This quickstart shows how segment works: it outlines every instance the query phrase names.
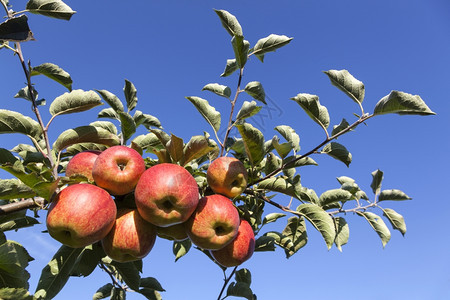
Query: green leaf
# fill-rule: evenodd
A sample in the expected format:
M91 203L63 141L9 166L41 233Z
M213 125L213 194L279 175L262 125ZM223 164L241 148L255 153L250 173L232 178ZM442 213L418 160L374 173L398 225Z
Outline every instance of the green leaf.
M383 214L389 221L394 229L399 230L402 234L404 236L407 230L405 221L402 215L398 214L397 212L392 209L386 208L387 209L383 209Z
M98 92L105 102L107 102L115 112L122 112L124 111L124 107L120 99L114 94L106 90L95 90Z
M241 282L250 286L252 281L251 276L251 271L245 268L243 268L235 272L235 278L236 282Z
M87 143L87 142L100 144L109 146L120 145L120 139L115 135L105 129L93 126L82 126L71 129L69 129L60 134L60 135L55 142L53 148L57 153L68 147L75 144L82 143Z
M373 213L369 212L357 212L357 214L365 218L376 232L379 236L382 242L384 248L385 246L389 241L391 237L391 234L388 228L382 219L377 215Z
M355 183L355 180L347 176L341 176L336 178L341 185L345 184L346 183L352 184Z
M5 300L33 300L33 298L29 293L27 289L19 288L3 288L1 289L0 290L0 299Z
M8 287L13 288L21 288L28 289L29 286L28 281L30 275L25 269L33 258L30 256L25 248L16 242L12 241L8 241L0 245L0 288L4 288Z
M307 244L308 239L307 234L305 223L303 218L295 217L289 217L287 224L282 233L278 234L274 232L269 233L265 234L269 236L275 237L275 243L281 247L285 250L286 258L290 257Z
M324 210L318 206L314 204L305 203L297 207L297 211L305 217L322 235L327 245L328 249L330 249L334 243L336 234L334 222L331 216Z
M276 151L280 156L283 159L290 153L293 148L293 146L289 143L284 143L280 144L279 142L279 138L276 136L274 136L272 140L272 144Z
M114 110L113 108L106 108L102 110L98 113L98 118L107 118L115 120L119 120L119 116L118 115Z
M165 290L156 278L151 277L147 277L145 278L141 278L140 285L141 289L142 288L150 289L162 292L166 291Z
M289 163L288 167L290 168L294 168L309 165L318 165L316 161L309 157L303 157L300 155L293 155L295 156L290 156L285 158L283 161L284 165L285 164ZM294 164L290 162L293 161L295 160ZM296 158L301 157L303 158L298 159Z
M191 96L193 97L185 97L192 103L193 103L196 108L209 124L211 125L215 132L218 132L220 128L221 120L221 116L220 112L216 111L216 109L209 104L208 101L199 97Z
M34 120L27 116L25 116L17 112L3 109L0 109L0 133L19 133L24 134L38 140L42 134L42 130L38 122Z
M222 77L226 77L230 75L235 72L238 68L238 66L236 60L237 59L228 59L226 65L225 69L223 72L220 76Z
M162 298L159 292L154 290L148 289L140 289L138 292L145 297L150 300L162 300Z
M76 276L80 277L81 276L86 277L90 275L95 269L102 258L106 256L106 255L100 243L96 243L91 245L86 246L76 262L74 267L71 273L71 276Z
M257 42L251 52L253 52L250 54L254 54L262 61L264 61L264 57L265 53L271 52L276 50L288 44L293 38L290 38L284 35L282 35L270 34L270 35L257 41Z
M263 220L263 225L277 221L278 219L286 216L285 214L281 213L271 213L267 215L266 215Z
M219 83L211 83L206 85L202 88L202 92L204 90L212 92L219 96L227 98L230 98L231 96L231 90L228 86L217 84Z
M350 125L346 120L344 117L340 123L341 124L335 125L334 124L333 129L331 135L331 136L335 136L336 135L342 131L348 128Z
M128 112L132 111L136 106L137 104L138 99L137 96L137 91L134 85L134 84L127 80L125 80L124 93L125 96L128 109Z
M115 267L118 272L121 276L124 282L132 289L136 291L140 290L139 289L140 281L140 276L139 271L134 262L130 262L122 263L114 261L113 262L112 260L111 265Z
M133 117L136 124L138 126L142 124L143 125L149 130L153 127L162 128L160 121L155 117L151 115L142 113L141 111L137 110L136 111Z
M12 230L15 230L27 227L30 227L34 225L39 224L38 220L32 217L26 216L24 216L24 217L16 219L0 224L0 231L4 232Z
M413 199L411 198L403 192L400 190L396 189L392 189L390 190L385 190L381 191L379 197L378 196L378 201L383 201L390 200L397 201L409 200Z
M380 193L382 181L383 179L383 173L380 169L376 170L371 173L372 175L372 181L371 185L370 185L374 194L377 195Z
M217 148L217 145L213 141L208 139L204 136L193 136L189 141L184 147L183 152L183 158L182 165L186 165L186 164L207 154Z
M332 84L338 88L351 98L354 101L359 104L363 102L365 94L365 88L363 83L355 78L346 70L330 70L324 72L329 78Z
M23 183L19 180L15 179L3 179L5 180L0 180L0 199L7 199L5 200L24 198L30 198L35 196L36 194L32 189Z
M175 262L179 260L182 257L187 254L190 249L192 245L191 241L188 239L186 239L186 240L178 242L179 241L174 241L173 244L173 253L175 256Z
M79 256L82 252L84 248L73 248L63 245L55 254L50 262L46 265L42 271L36 290L34 297L37 299L52 299L58 294L67 282Z
M43 75L59 83L65 87L70 91L72 91L72 84L73 82L69 73L65 71L60 67L59 66L52 63L44 63L31 69L30 76L41 75Z
M117 128L112 122L106 121L96 121L89 124L91 126L102 128L110 132L115 135L117 135L118 131L117 132Z
M118 114L120 119L121 129L122 135L124 139L124 142L131 138L136 131L136 125L133 118L129 113L125 112L120 112L119 110Z
M353 197L352 193L342 189L332 189L334 190L329 190L321 194L319 198L319 205L321 206L325 206L333 203L345 201L352 199Z
M294 97L290 99L298 103L307 114L313 120L320 125L324 129L328 128L330 121L329 113L326 107L321 105L319 101L319 96L303 93L301 93Z
M390 94L382 98L376 105L374 111L374 115L378 115L392 113L396 113L402 115L433 115L435 114L425 103L420 96L398 91L392 91Z
M78 89L79 90L74 90L69 93L65 93L62 95L54 99L49 109L50 113L54 116L65 114L69 114L79 112L86 111L97 106L101 105L101 99L98 94L93 91L85 91Z
M31 102L33 101L32 99L32 95L30 94L28 86L26 86L20 90L14 97L15 98L22 98L27 100ZM33 98L38 106L40 105L44 105L46 104L45 100L37 100L38 98L38 94L37 90L33 88Z
M164 147L163 146L157 136L153 133L149 133L145 135L140 135L134 138L131 143L131 147L139 152L138 150L143 151L141 150L156 148L162 149Z
M352 156L351 154L343 145L336 142L332 142L328 144L322 149L322 153L328 154L330 156L342 162L347 165L347 168L349 166L352 160Z
M0 44L3 48L4 45L8 45L7 41L18 42L23 42L31 40L35 40L28 24L28 17L25 15L21 15L16 17L12 17L0 23L0 40L1 40Z
M251 117L258 113L262 108L261 106L257 106L256 102L255 101L247 102L249 101L244 101L241 108L238 113L236 117L236 120L243 120L247 118Z
M254 81L250 82L245 86L244 91L256 100L260 101L265 104L267 104L267 102L265 100L265 92L263 87L261 83L257 81Z
M266 175L269 174L275 170L276 170L281 167L282 159L279 157L274 154L275 153L269 152L266 158L265 167L264 171Z
M54 18L66 20L70 20L73 14L77 13L74 11L67 5L63 1L57 0L29 0L26 6L26 8L29 12L46 16Z
M245 41L243 36L234 36L231 41L235 55L237 67L243 69L247 61L250 44L246 39Z
M179 162L184 161L184 154L183 152L184 148L184 144L183 139L178 137L173 134L172 133L170 141L168 142L166 147L171 157L173 162Z
M280 125L275 127L275 130L281 134L292 146L292 147L295 151L299 151L300 149L300 138L293 128L287 125Z
M75 144L66 148L66 152L62 154L65 156L72 156L80 152L85 151L91 150L102 151L106 150L107 146L99 144L93 143L78 143L80 144Z
M264 137L261 131L254 127L248 123L243 123L236 126L239 132L242 137L247 155L252 165L257 165L263 159L265 154L264 147Z
M294 188L292 184L287 181L282 177L278 176L279 177L274 177L266 179L258 183L258 188L276 192L278 192L297 198L297 195Z
M345 219L341 217L336 217L335 216L334 221L336 228L336 235L334 243L338 249L338 250L342 252L342 246L346 244L347 244L349 237L349 227Z
M110 299L111 300L125 300L126 298L126 291L121 287L113 287L112 293Z
M215 10L216 13L219 17L222 24L222 25L231 36L243 36L243 33L242 28L238 21L236 17L227 11L225 10Z
M230 296L245 298L249 300L253 300L256 299L250 287L246 283L240 282L233 282L228 286L227 291L227 297Z
M93 296L93 300L97 300L104 299L110 296L111 296L112 291L113 289L113 285L110 283L108 283L97 290L95 294Z
M275 238L270 236L263 235L256 239L255 244L255 252L275 251Z

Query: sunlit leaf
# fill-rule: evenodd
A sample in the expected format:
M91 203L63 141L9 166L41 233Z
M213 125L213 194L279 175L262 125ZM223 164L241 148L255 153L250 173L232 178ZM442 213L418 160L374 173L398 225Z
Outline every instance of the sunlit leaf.
M271 213L267 215L264 218L262 223L263 225L277 221L278 219L283 217L286 216L285 214L281 213Z
M255 250L253 251L258 252L275 251L275 238L270 236L263 235L263 236L258 237L255 242Z
M125 85L123 89L126 100L127 105L128 109L128 112L132 111L136 106L138 101L137 95L137 91L133 83L127 80L125 80Z
M30 76L40 75L41 74L59 83L65 87L70 91L72 90L72 84L73 82L71 78L70 74L57 65L56 65L52 63L45 63L40 65L39 65L31 69Z
M20 90L14 97L15 98L22 98L32 102L34 98L34 100L37 106L46 104L46 101L44 100L37 100L38 98L38 94L37 90L32 87L33 93L33 95L30 94L29 88L30 87L26 86Z
M238 66L236 62L236 59L228 59L226 65L225 69L223 72L220 76L222 77L226 77L234 73L238 68Z
M98 113L98 118L107 118L117 120L119 120L119 116L118 115L114 110L113 108L106 108L102 110Z
M119 111L118 114L120 119L121 131L124 138L124 141L126 141L131 138L131 137L136 131L136 125L132 116L128 113Z
M36 194L32 189L23 183L19 180L15 179L3 179L1 180L0 181L0 199L4 199L9 200L9 199L28 198L35 196Z
M293 128L287 125L280 125L275 127L275 130L281 134L292 146L295 151L299 151L300 149L300 138Z
M95 107L102 104L101 99L98 94L93 91L74 90L69 93L65 93L62 95L54 99L49 108L50 113L54 116L64 114L68 114L85 111Z
M267 104L267 102L265 100L265 92L263 87L261 83L257 81L254 81L250 82L245 86L244 91L256 100L260 101L265 104Z
M396 189L393 189L389 190L384 190L380 192L378 199L378 201L383 201L390 200L397 201L409 200L413 199L411 198L403 192L400 190Z
M71 129L69 129L60 134L53 146L53 149L57 152L61 151L66 148L72 145L80 143L88 143L86 142L101 144L109 146L120 145L120 140L117 135L112 134L112 133L105 129L93 126L82 126Z
M192 245L191 241L188 239L186 239L186 240L178 242L178 241L173 242L173 253L175 256L175 261L177 261L182 257L187 254L190 249Z
M392 91L390 94L382 98L376 105L374 111L374 115L378 115L392 113L396 113L402 115L433 115L435 114L425 103L420 96L398 91Z
M357 212L357 214L365 218L376 232L380 238L382 242L384 248L385 246L389 241L391 237L391 234L388 228L382 219L377 215L371 212Z
M288 44L293 38L290 38L284 35L282 35L270 34L270 35L257 41L257 42L251 52L257 56L263 62L265 53L274 51Z
M106 121L96 121L89 124L90 126L99 127L104 129L112 133L113 134L117 135L118 131L117 132L117 128L112 122Z
M299 104L308 115L308 116L325 129L328 128L330 121L329 113L326 107L321 105L319 101L319 97L315 95L300 93L296 97L290 98Z
M194 96L190 97L185 97L192 103L193 103L196 108L209 124L211 125L215 132L217 133L220 128L221 120L221 116L220 112L216 111L216 109L209 104L207 100L197 97Z
M348 128L351 125L346 121L345 117L340 123L341 124L335 125L334 124L333 129L331 135L331 136L335 136L335 135Z
M349 192L345 190L341 189L332 189L334 190L329 190L325 192L320 195L319 200L320 206L324 206L337 202L346 201L352 199L353 195Z
M243 123L236 126L239 132L242 137L247 155L253 165L257 164L263 159L265 154L264 149L264 138L263 134L259 130L248 123Z
M247 118L251 117L258 113L262 108L261 106L257 106L256 102L255 101L247 102L249 101L244 101L241 108L238 113L236 117L237 120L243 120Z
M404 236L407 230L405 221L402 215L401 215L392 209L386 208L387 209L383 209L383 214L389 221L394 229L399 230L402 234Z
M231 36L243 36L242 28L238 21L236 17L227 11L225 10L215 10L216 13L219 17L222 24L222 25Z
M371 173L372 177L372 180L371 187L374 194L377 195L380 193L382 181L383 179L383 173L380 169L376 170Z
M327 154L332 157L342 162L347 165L347 168L349 166L352 160L352 156L351 154L343 145L336 142L332 142L328 144L322 149L322 152Z
M332 84L337 87L346 94L354 101L357 103L362 103L364 99L365 93L365 88L363 83L354 77L346 70L330 70L324 72L329 78Z
M124 111L123 103L121 101L116 95L106 90L97 90L97 91L103 99L106 102L110 105L112 109L116 112Z
M38 122L34 120L27 116L25 116L20 113L13 111L2 109L0 109L0 133L19 133L24 134L37 139L42 135L42 130Z
M279 138L276 136L274 136L272 140L272 144L279 156L283 159L290 153L293 148L293 146L289 143L284 143L280 144L279 142Z
M247 62L249 46L251 45L249 43L246 39L245 41L243 36L234 36L231 41L235 55L236 61L238 68L243 68Z
M299 155L294 155L296 156L290 156L286 157L283 161L284 164L288 164L289 169L290 168L293 168L310 165L314 165L316 166L318 165L316 161L309 157L303 157ZM292 164L292 161L296 161L294 162ZM298 158L301 157L300 159Z
M270 152L267 156L266 159L264 172L266 173L264 174L269 174L274 171L279 169L281 166L282 161L280 157L276 156L275 154Z
M288 258L295 254L299 250L307 244L308 238L305 223L303 218L299 217L290 217L287 222L286 226L281 234L276 232L270 232L266 233L266 236L273 237L277 245L281 247L285 250L286 257Z
M70 20L73 14L77 13L74 11L67 5L63 1L57 0L29 0L25 8L32 13L46 16L54 18L66 20Z
M162 128L161 124L158 118L148 114L145 114L138 110L136 110L134 115L133 117L136 124L136 126L143 125L148 129L150 130L151 127Z
M285 179L283 177L277 176L279 177L272 177L264 180L259 183L258 184L258 188L276 192L279 192L293 197L297 197L295 190L291 183L290 183Z
M184 144L183 139L178 137L173 134L172 133L170 141L168 142L166 147L171 157L174 162L179 162L184 161L184 152L183 154Z
M212 92L219 96L227 98L230 98L231 96L231 89L227 86L216 83L211 83L206 85L202 88L202 92L204 90Z
M186 164L207 154L214 150L218 146L213 141L208 139L204 136L193 136L185 146L183 150L183 154L184 158L182 165L186 165Z
M336 227L336 231L335 244L338 249L338 250L342 252L342 246L346 244L348 244L347 243L349 239L349 227L345 219L341 217L336 217L335 216L334 221Z
M1 288L0 291L0 299L5 300L33 300L33 296L29 294L28 290L23 288Z

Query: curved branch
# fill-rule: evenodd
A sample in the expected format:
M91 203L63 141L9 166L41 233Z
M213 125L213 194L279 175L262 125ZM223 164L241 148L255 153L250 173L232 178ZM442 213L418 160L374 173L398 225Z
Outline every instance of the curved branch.
M19 211L26 209L35 208L39 207L42 208L47 204L47 202L44 198L36 197L35 199L31 198L27 199L20 200L22 201L15 202L0 206L0 215L4 215Z

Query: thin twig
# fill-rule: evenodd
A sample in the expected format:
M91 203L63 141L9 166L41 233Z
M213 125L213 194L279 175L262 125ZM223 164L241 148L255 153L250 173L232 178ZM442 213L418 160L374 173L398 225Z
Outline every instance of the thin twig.
M226 274L224 270L224 283L221 290L219 295L217 299L220 300L222 300L226 298L226 296L223 298L221 298L224 291L229 282L236 271L238 266L236 266L232 271L228 277L226 277Z

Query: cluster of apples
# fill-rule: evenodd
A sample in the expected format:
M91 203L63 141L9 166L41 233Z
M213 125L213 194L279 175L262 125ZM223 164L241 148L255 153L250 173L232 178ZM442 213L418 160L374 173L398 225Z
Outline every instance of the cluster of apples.
M137 151L126 146L113 146L102 152L96 151L86 151L76 154L69 162L66 168L66 176L84 175L91 183L79 183L70 185L60 191L50 205L46 221L49 234L61 243L74 248L80 248L100 241L105 252L111 259L121 262L143 259L153 248L157 236L177 241L189 239L200 248L208 250L217 262L226 267L237 266L250 258L254 252L255 244L254 232L248 222L240 218L238 211L230 199L240 195L247 185L248 175L243 163L232 157L219 157L212 162L207 171L207 182L214 194L200 197L197 183L194 177L182 166L166 163L158 164L147 169L143 158ZM123 195L134 195L135 208L117 208L116 200Z

